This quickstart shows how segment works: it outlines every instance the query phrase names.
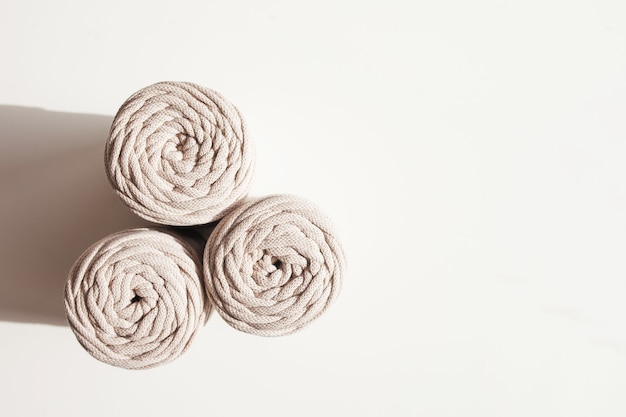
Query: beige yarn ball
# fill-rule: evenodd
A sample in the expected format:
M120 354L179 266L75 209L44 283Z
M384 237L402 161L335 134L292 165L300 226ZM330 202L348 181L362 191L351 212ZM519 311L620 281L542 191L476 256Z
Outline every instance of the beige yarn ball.
M108 178L119 197L133 212L147 220L161 224L182 226L205 224L219 219L230 206L248 194L254 167L254 153L245 122L237 108L216 91L189 82L160 82L141 89L127 99L115 116L105 150L105 165Z
M172 361L188 349L200 326L206 322L211 310L202 282L201 255L194 243L168 232L144 228L119 232L106 237L88 248L73 265L65 289L65 308L68 321L79 342L93 356L103 362L126 369L142 369L154 367Z
M264 336L278 336L293 333L306 326L322 314L338 296L345 273L345 255L330 220L308 201L292 195L274 195L244 202L221 220L209 238L204 254L204 269L208 293L218 312L231 326L244 332Z

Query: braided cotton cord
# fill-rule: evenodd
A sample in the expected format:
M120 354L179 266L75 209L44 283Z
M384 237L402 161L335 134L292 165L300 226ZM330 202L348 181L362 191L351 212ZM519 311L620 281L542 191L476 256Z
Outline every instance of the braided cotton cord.
M221 316L233 327L245 332L263 336L276 336L289 334L298 331L322 314L338 295L345 271L344 251L336 237L330 220L309 202L298 197L287 195L274 195L243 203L220 221L208 240L204 255L204 267L208 293Z
M65 291L65 305L68 321L78 340L91 355L106 363L127 369L144 369L166 363L176 358L188 348L200 326L206 322L211 310L203 286L201 275L201 257L192 243L167 232L144 228L115 233L94 244L84 252L71 269Z
M208 223L220 218L231 205L246 195L249 189L254 165L254 152L247 134L245 122L237 109L216 91L187 82L160 82L136 92L122 105L114 119L105 151L105 161L107 176L120 198L139 216L156 223L172 225L195 225Z

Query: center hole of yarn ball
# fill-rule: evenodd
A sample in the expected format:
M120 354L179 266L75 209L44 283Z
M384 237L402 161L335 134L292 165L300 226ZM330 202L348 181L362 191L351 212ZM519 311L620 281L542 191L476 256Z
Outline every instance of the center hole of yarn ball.
M140 301L143 298L138 295L136 293L132 299L131 298L131 303L136 303Z
M282 263L279 259L275 258L272 259L272 264L275 268L280 269L282 265Z
M183 133L179 133L176 135L177 139L176 150L183 153L187 139L187 135L186 135Z

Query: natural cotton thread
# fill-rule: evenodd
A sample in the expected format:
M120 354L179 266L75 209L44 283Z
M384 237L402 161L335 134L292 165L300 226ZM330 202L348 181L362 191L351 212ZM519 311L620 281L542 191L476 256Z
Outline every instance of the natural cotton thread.
M160 82L140 90L127 99L115 116L105 150L105 161L107 176L118 195L133 212L150 221L170 225L198 225L218 220L230 206L248 193L254 166L254 154L245 123L238 109L216 91L189 82Z
M345 261L344 252L330 220L308 201L292 195L273 195L243 203L221 220L209 238L204 254L204 269L208 293L218 312L231 326L244 332L264 336L276 336L285 335L298 331L322 314L338 295L345 271Z
M171 361L186 351L200 326L206 322L211 310L202 282L201 256L191 242L169 232L144 228L119 232L105 238L88 248L73 265L65 289L65 305L68 321L78 340L91 355L106 363L128 369L142 369L154 367Z

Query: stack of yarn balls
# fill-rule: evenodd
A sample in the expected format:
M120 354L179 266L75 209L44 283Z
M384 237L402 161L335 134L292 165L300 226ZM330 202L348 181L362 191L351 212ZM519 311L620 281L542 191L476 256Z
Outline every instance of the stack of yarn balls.
M234 329L261 336L287 335L302 329L322 314L338 295L345 272L345 255L330 220L308 200L292 195L273 195L254 198L248 197L255 164L254 151L245 122L237 108L216 91L189 82L160 82L142 89L126 100L115 116L105 148L105 170L114 191L134 213L156 225L149 227L121 231L105 237L88 248L77 260L71 269L65 289L65 305L68 322L79 342L96 359L115 366L130 369L146 369L170 362L186 351L214 309ZM207 223L215 225L207 238L200 232Z

